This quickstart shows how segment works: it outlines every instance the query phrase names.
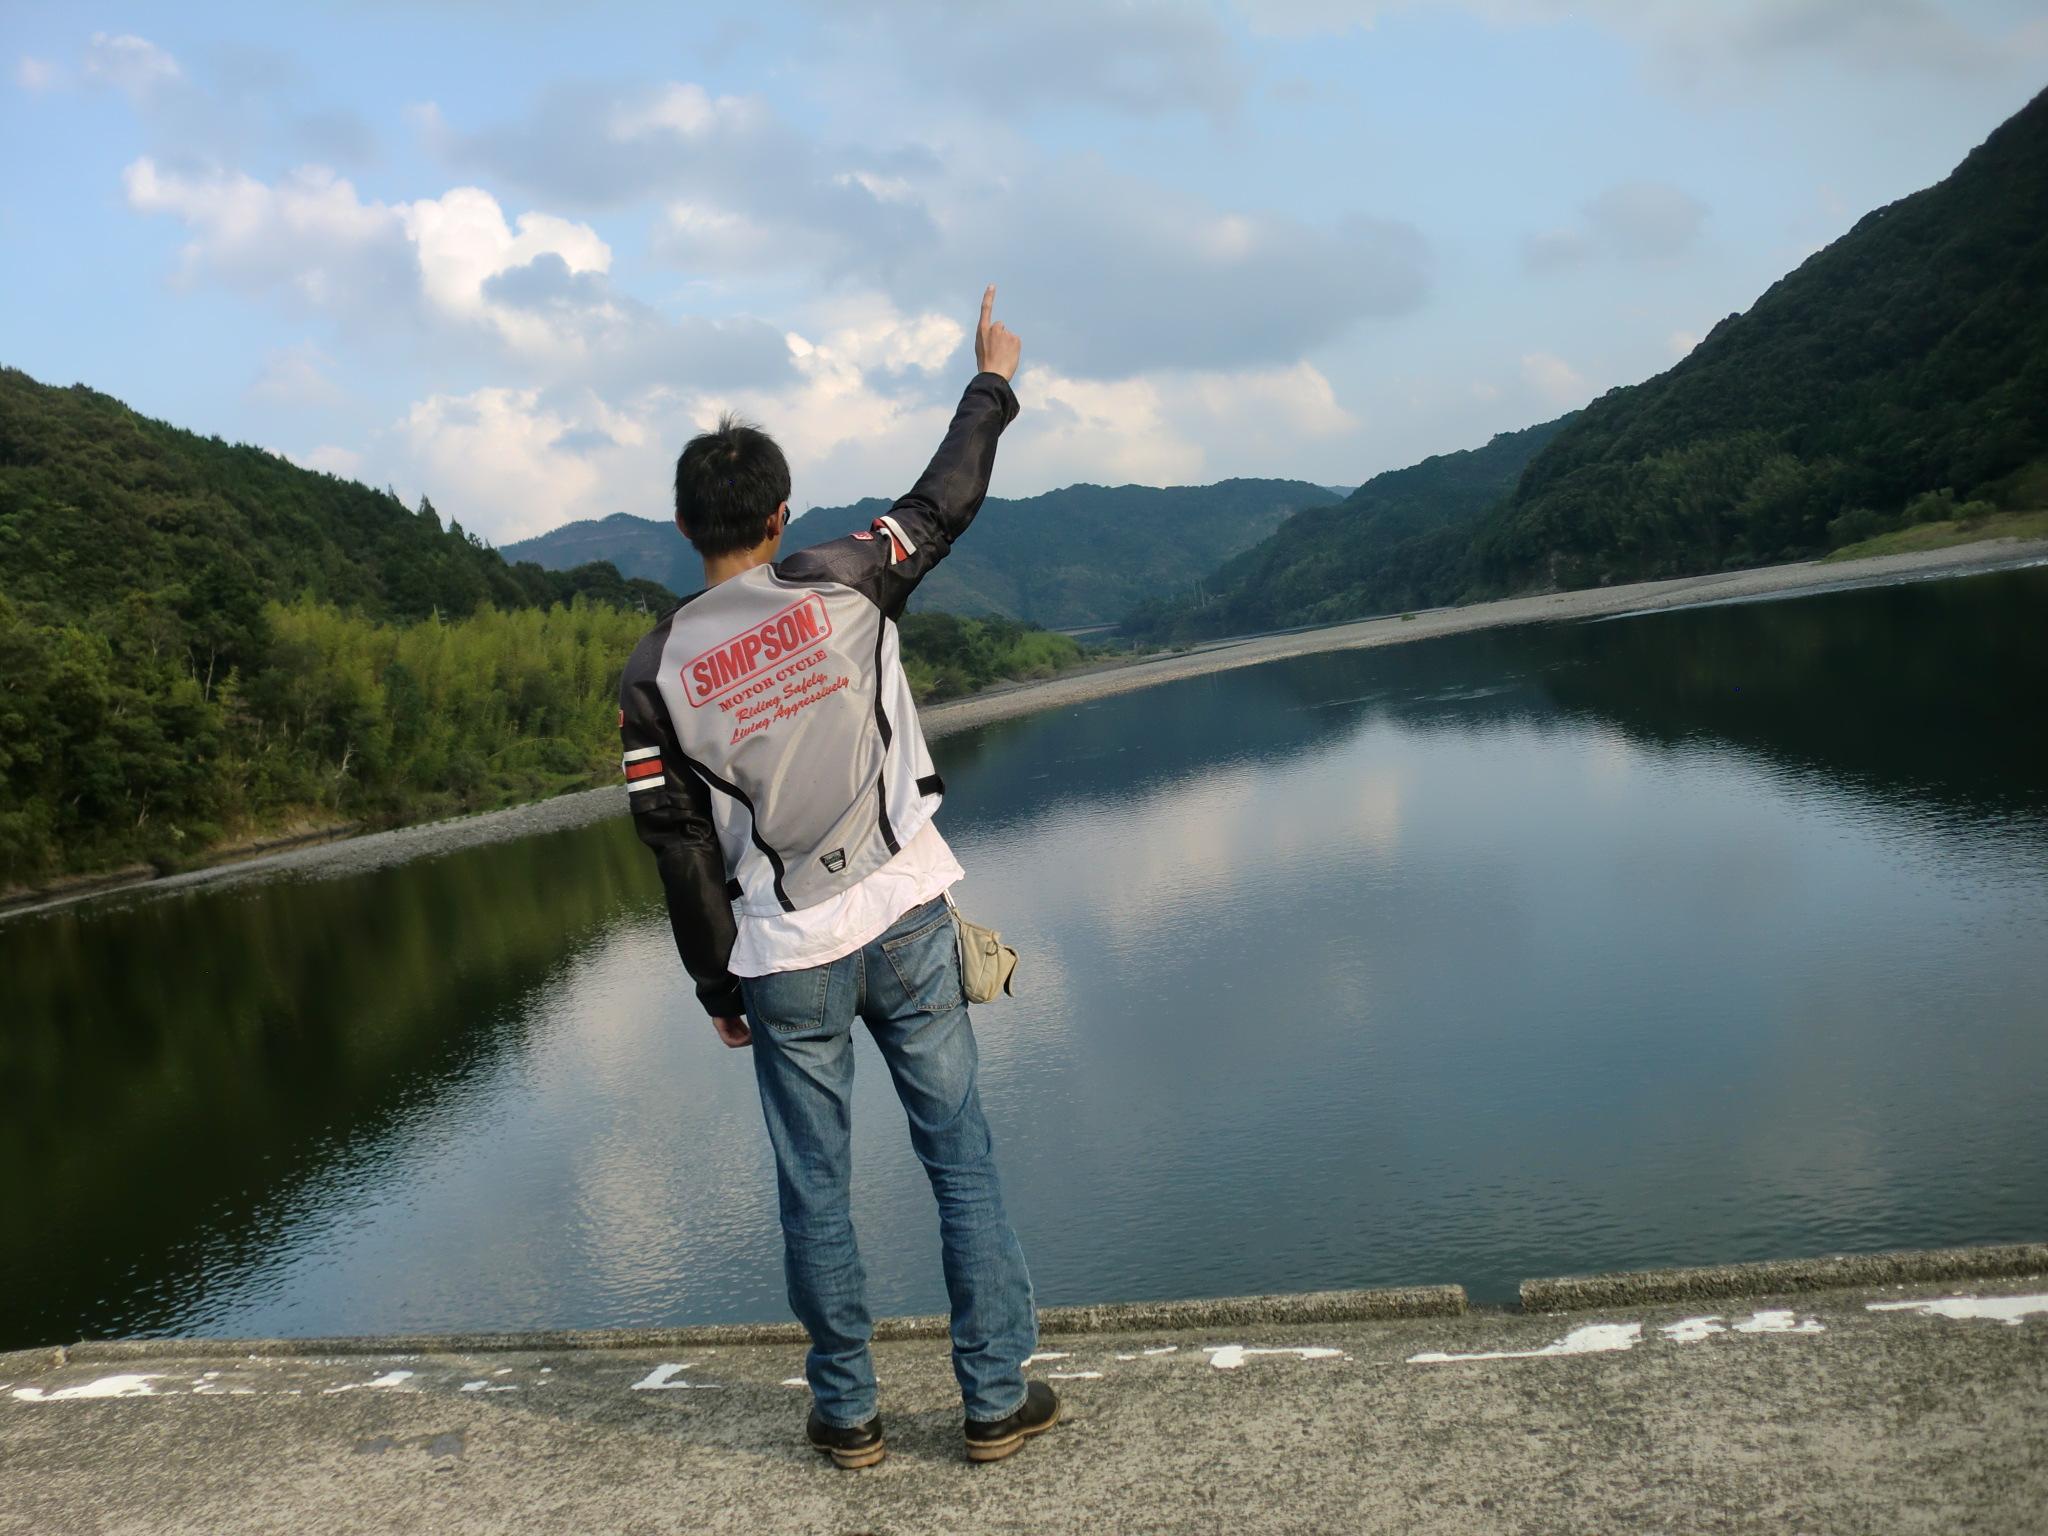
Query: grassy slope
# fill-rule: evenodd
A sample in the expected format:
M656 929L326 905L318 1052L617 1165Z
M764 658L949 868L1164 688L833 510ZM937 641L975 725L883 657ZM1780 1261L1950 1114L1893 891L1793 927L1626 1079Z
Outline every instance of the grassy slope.
M1937 549L1999 539L2048 539L2048 510L2003 513L1989 518L1921 524L1889 532L1836 551L1826 557L1830 562Z

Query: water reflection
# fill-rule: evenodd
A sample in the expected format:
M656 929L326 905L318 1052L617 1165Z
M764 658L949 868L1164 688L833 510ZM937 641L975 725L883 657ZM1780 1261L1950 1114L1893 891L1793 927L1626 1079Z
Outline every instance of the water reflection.
M940 743L949 831L971 873L962 902L1026 950L1027 997L981 1013L985 1092L1041 1295L1052 1302L1456 1279L1497 1300L1525 1273L2040 1235L2048 1220L2048 1136L2031 1100L2048 1064L2048 791L2037 710L2048 661L2035 642L2048 571L1300 659L1029 718ZM0 925L7 1008L0 1183L9 1231L39 1234L0 1257L0 1344L122 1331L317 1332L413 1327L582 1325L772 1317L782 1312L772 1195L747 1060L716 1045L687 997L639 846L619 821L331 881L236 888ZM865 1051L856 1099L857 1217L880 1310L941 1306L933 1212L877 1058Z

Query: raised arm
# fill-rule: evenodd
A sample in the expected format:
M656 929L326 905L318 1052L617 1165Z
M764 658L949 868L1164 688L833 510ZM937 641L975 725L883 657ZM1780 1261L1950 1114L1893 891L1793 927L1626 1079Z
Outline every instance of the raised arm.
M923 575L941 560L977 514L987 493L1000 434L1018 412L1018 403L1010 385L1021 355L1021 340L992 315L996 289L991 284L984 293L974 342L978 371L967 387L941 444L916 484L876 522L874 532L893 541L888 581L893 601L884 605L895 616Z
M1008 381L1019 363L1021 344L1015 334L993 319L994 285L985 291L976 336L977 373L967 386L939 448L913 487L867 530L797 551L777 563L777 569L793 577L837 579L870 595L890 618L898 618L920 579L943 558L980 509L988 489L998 438L1020 408Z

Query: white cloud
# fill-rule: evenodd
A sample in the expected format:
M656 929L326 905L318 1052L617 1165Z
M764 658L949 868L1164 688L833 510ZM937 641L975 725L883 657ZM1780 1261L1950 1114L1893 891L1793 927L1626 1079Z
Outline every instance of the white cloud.
M875 275L902 304L933 293L973 293L990 272L1017 273L1003 288L1016 313L1031 315L1030 355L1065 374L1113 380L1160 369L1239 369L1289 364L1369 318L1403 314L1419 306L1429 286L1432 258L1420 233L1408 224L1347 214L1319 224L1252 208L1220 208L1200 198L1115 172L1094 156L1023 167L1000 182L959 188L945 200L942 242L916 250Z
M1748 89L1778 63L1805 56L1872 73L1929 73L1968 77L2005 72L2029 29L2017 23L2004 34L1935 0L1641 0L1231 0L1256 33L1297 37L1369 28L1382 17L1406 11L1455 10L1509 28L1580 24L1602 27L1640 45L1660 75L1681 86Z
M1200 482L1205 461L1202 445L1184 433L1184 423L1173 419L1159 382L1144 378L1104 381L1065 377L1044 366L1024 371L1018 382L1029 408L1007 437L1004 466L1006 483L1027 494L1079 479L1105 483L1184 484Z
M148 40L136 35L95 32L86 47L83 64L84 78L114 87L136 101L146 101L158 90L183 79L183 71L175 57Z
M416 251L423 291L430 302L450 314L485 321L516 346L543 351L559 340L545 317L489 300L485 287L493 277L548 255L558 257L568 273L607 272L613 259L610 247L588 225L532 211L518 216L516 230L507 224L496 198L476 187L457 187L436 198L399 205L393 210Z
M392 435L398 483L423 486L443 511L501 544L578 517L627 509L658 516L674 456L689 437L732 409L766 427L789 455L799 507L897 491L909 485L938 443L950 414L966 326L950 315L897 312L883 296L842 296L819 309L814 322L788 334L789 374L783 383L723 389L656 386L611 404L592 390L496 387L430 396L412 407ZM1286 473L1303 443L1348 432L1355 424L1322 374L1306 363L1266 369L1173 371L1118 380L1079 379L1039 364L1017 381L1025 412L1005 438L1001 483L1004 494L1027 494L1082 479L1120 483L1199 483L1229 473Z
M1521 371L1524 383L1547 404L1554 407L1570 407L1584 404L1590 394L1585 379L1563 359L1553 354L1542 352L1524 354L1521 360Z
M1080 480L1108 483L1197 484L1237 474L1294 474L1304 445L1350 432L1357 424L1320 371L1304 362L1284 367L1237 370L1167 370L1114 380L1075 379L1046 366L1030 366L1019 375L1018 391L1025 410L1006 435L1003 453L1004 495L1031 494Z
M895 314L884 300L840 298L809 329L777 339L786 364L776 380L723 389L680 381L644 382L612 399L594 388L494 387L432 395L412 405L388 438L397 480L424 487L443 512L501 545L571 520L621 510L660 515L675 455L690 435L710 427L726 409L762 422L790 455L798 505L837 498L843 486L908 485L940 438L953 401L930 399L924 385L960 349L966 327L949 316Z
M252 399L294 407L323 407L338 403L345 395L331 377L334 359L307 341L293 346L271 351L248 392Z
M668 204L653 237L653 252L668 264L684 270L722 274L782 270L807 260L798 242L789 241L785 233L742 212L706 204L678 201Z
M1680 329L1671 331L1667 338L1667 348L1674 360L1683 359L1697 346L1701 337L1688 331Z
M19 57L15 70L15 81L20 88L32 94L38 94L57 88L61 81L61 75L56 65L49 61L24 54Z
M394 209L360 200L351 184L320 167L304 167L270 186L244 174L220 171L192 174L161 168L152 157L139 158L124 169L123 181L129 205L140 212L169 214L181 220L194 235L183 251L183 279L211 278L250 291L283 286L313 305L332 305L351 298L392 297L379 293L408 259L403 228Z
M604 378L620 385L683 367L707 370L711 378L773 377L784 365L784 349L774 329L744 320L673 322L617 291L608 280L612 249L587 223L528 211L509 222L494 196L475 187L456 187L435 198L388 204L362 198L351 182L320 166L304 167L270 183L229 171L181 173L143 156L123 172L129 205L139 212L175 216L191 231L178 274L183 282L214 281L253 294L277 292L359 328L432 335L483 344L497 356L549 367L552 380Z
M625 143L669 131L686 139L705 139L720 131L740 131L766 125L769 116L763 104L754 99L730 95L714 97L696 83L668 83L650 96L618 105L609 116L608 127L611 138Z
M1666 182L1634 179L1607 188L1586 204L1585 215L1589 226L1608 248L1629 259L1669 260L1683 254L1698 239L1706 213L1705 206L1683 190Z
M1584 205L1579 225L1534 234L1524 243L1524 262L1531 270L1542 271L1577 265L1599 254L1637 262L1667 263L1682 257L1698 243L1707 211L1704 204L1669 182L1633 179L1607 187Z
M348 479L360 479L364 459L361 453L334 445L322 445L306 453L287 455L303 467L324 472Z
M1092 153L1056 159L1023 145L999 164L977 165L965 151L877 150L813 141L754 98L713 97L697 85L672 85L620 101L591 90L551 92L524 121L474 134L453 133L435 117L431 130L450 155L547 196L595 204L657 198L665 210L653 238L654 253L695 280L743 285L769 274L798 273L819 287L882 291L903 311L929 309L939 297L974 293L996 271L1020 274L1012 291L1021 311L1036 313L1035 356L1067 375L1113 379L1160 367L1230 369L1288 364L1364 319L1410 312L1430 284L1431 253L1413 225L1337 210L1312 222L1249 206L1228 206L1116 171Z
M1252 69L1211 7L1174 0L1043 0L1000 10L937 0L815 0L812 7L825 27L819 51L865 80L874 71L860 66L871 56L928 95L943 95L981 109L994 100L1005 113L1096 108L1144 116L1193 111L1224 122L1241 106Z
M536 534L571 519L619 510L603 496L603 456L557 446L578 432L598 432L627 450L647 442L644 424L589 397L572 410L544 402L539 390L486 387L461 396L434 394L412 406L395 433L414 480L424 486L443 512L500 544Z

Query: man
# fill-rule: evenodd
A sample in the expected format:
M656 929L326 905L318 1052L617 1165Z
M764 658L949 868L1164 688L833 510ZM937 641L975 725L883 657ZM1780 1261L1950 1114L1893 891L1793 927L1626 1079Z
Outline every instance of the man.
M809 1443L844 1469L874 1465L885 1453L869 1344L872 1327L849 1209L853 1018L864 1019L888 1067L938 1203L955 1370L965 1404L968 1458L997 1461L1058 1420L1056 1394L1021 1371L1036 1342L1036 1315L1023 1253L1006 1217L977 1086L977 1060L946 891L963 875L932 820L942 796L899 657L896 623L917 584L968 527L985 497L1000 433L1019 408L1010 387L1022 344L993 317L994 286L985 291L975 342L977 366L939 450L915 486L867 530L778 559L791 485L784 455L762 431L729 418L685 447L676 468L676 522L704 559L707 587L672 610L636 648L621 681L623 767L637 831L657 858L678 950L719 1036L731 1048L750 1045L776 1164L789 1303L811 1337Z

